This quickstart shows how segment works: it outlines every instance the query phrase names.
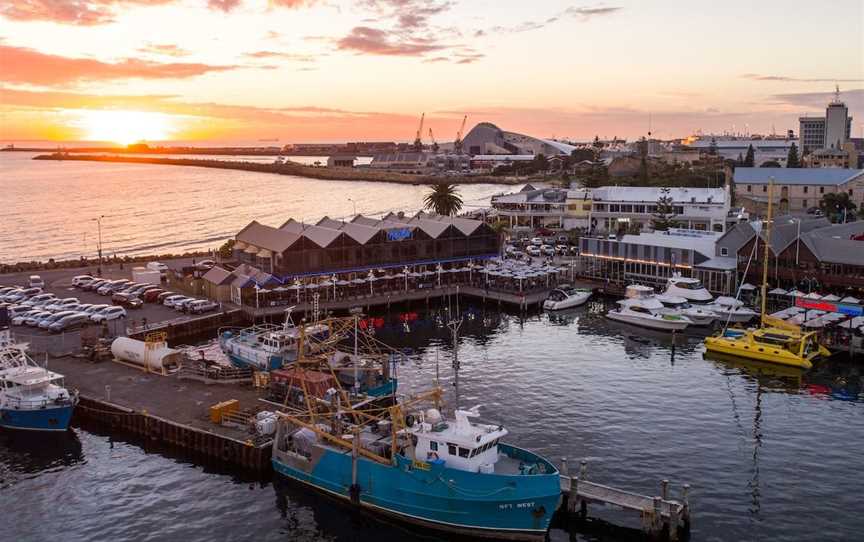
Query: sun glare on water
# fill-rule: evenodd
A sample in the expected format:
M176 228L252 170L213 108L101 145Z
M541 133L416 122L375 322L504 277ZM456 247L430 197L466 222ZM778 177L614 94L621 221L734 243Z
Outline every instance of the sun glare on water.
M94 141L109 141L125 145L141 141L158 140L164 140L170 137L174 129L172 116L163 113L119 110L104 110L100 111L82 111L79 118L75 124L84 130L84 135L87 140Z

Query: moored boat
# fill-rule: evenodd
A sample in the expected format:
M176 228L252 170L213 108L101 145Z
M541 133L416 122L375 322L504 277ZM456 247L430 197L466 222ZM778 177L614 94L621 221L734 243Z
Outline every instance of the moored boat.
M717 314L719 321L726 323L746 323L754 319L759 313L746 307L743 302L731 297L720 296L712 303L705 305L705 308Z
M77 392L69 390L63 386L63 375L48 370L39 366L28 356L24 350L13 346L14 352L6 351L2 357L3 363L0 367L0 428L35 431L65 431L68 427L75 407L78 401Z
M589 289L579 288L575 288L568 285L561 285L550 293L548 297L544 302L543 307L548 310L561 310L581 306L589 300L593 292Z
M681 276L679 272L668 279L666 288L663 294L673 296L682 297L691 303L709 303L713 301L713 296L703 285L700 280L693 278Z
M386 418L344 409L322 413L320 407L311 420L307 413L293 412L280 414L273 449L273 467L277 473L371 511L441 531L500 539L543 540L561 497L559 472L549 461L537 454L502 442L509 432L501 425L474 423L469 418L477 416L476 410L456 410L454 419L444 419L437 407L442 392L437 390L391 407ZM430 400L437 406L425 410L419 405Z
M718 318L717 314L703 306L691 305L686 298L664 294L655 296L665 307L676 311L691 320L693 326L711 326Z
M612 320L652 329L667 331L681 331L685 329L692 323L690 319L673 310L667 308L654 296L653 291L650 287L639 285L629 285L626 290L626 298L618 301L618 307L607 312L606 317Z
M291 317L291 308L286 310L285 322L280 326L269 324L261 324L238 330L219 330L219 343L223 352L234 365L241 368L251 368L258 371L268 371L281 368L294 362L298 356L298 350L305 347L301 343L301 330L293 324ZM307 335L327 334L328 329L324 326L306 326L305 331Z

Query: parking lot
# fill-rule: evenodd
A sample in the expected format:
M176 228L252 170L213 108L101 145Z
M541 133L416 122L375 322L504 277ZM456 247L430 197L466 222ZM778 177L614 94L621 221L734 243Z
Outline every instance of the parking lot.
M58 299L75 298L82 304L98 304L112 305L111 295L104 296L92 291L87 291L74 287L72 283L75 276L89 273L84 269L66 269L41 272L19 273L11 275L0 275L0 287L7 286L27 287L30 274L38 274L45 282L42 292L54 294ZM188 318L188 315L157 303L145 303L139 308L126 307L127 317L120 320L108 323L107 332L111 335L126 334L127 328L139 328L144 325L149 325L164 321ZM52 335L49 331L30 326L13 326L13 332L21 336L26 335L30 338L35 339L41 336ZM103 278L116 279L131 279L131 270L128 265L124 270L116 267L103 269ZM85 327L84 334L92 333L102 327L94 324Z

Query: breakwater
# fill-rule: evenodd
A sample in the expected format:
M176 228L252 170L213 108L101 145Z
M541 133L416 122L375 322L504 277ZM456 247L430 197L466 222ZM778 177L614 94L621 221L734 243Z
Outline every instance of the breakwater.
M308 166L291 162L279 163L258 163L254 162L183 158L129 156L54 153L35 156L34 160L109 162L114 163L133 163L184 166L225 169L298 176L323 180L378 182L412 185L446 184L486 184L515 185L525 182L525 178L485 176L467 176L461 175L444 177L428 175L407 174L385 171L340 167L320 167Z

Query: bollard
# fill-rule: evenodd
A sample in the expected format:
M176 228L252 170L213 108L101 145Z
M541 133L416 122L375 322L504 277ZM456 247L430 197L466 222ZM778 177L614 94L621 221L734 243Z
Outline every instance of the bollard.
M587 461L583 460L582 460L580 464L580 471L579 478L583 480L587 481Z
M565 476L569 476L569 471L566 457L562 457L561 460L561 464L560 473Z
M675 505L670 507L670 517L669 522L668 537L670 542L674 542L678 540L678 534L680 519L680 510L679 506Z
M689 531L690 525L690 513L689 496L690 484L684 484L682 491L682 516L683 524L685 531Z
M662 532L663 520L662 515L661 504L662 500L660 496L654 496L653 499L653 510L652 533L654 535L658 535Z
M578 495L578 477L569 477L570 489L568 497L568 511L572 513L576 511L579 500Z
M106 402L110 402L111 385L105 385L105 398Z
M661 496L664 501L669 499L668 498L668 492L669 480L664 478L661 482Z

